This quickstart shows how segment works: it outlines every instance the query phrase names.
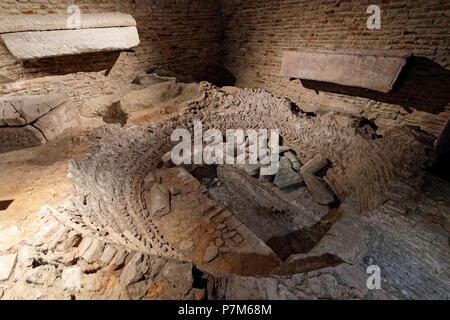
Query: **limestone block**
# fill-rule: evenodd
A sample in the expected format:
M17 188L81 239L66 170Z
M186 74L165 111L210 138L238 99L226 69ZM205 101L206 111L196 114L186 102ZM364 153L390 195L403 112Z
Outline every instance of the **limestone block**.
M321 81L351 86L366 88L386 93L391 91L401 71L406 63L406 59L401 57L392 57L371 55L355 54L348 54L317 52L308 52L286 51L283 57L281 75L286 76L309 80Z
M138 33L136 27L121 27L103 28L72 30L59 30L35 32L3 33L1 37L9 50L18 60L28 60L61 56L107 51L115 51L126 50L138 46L140 42Z

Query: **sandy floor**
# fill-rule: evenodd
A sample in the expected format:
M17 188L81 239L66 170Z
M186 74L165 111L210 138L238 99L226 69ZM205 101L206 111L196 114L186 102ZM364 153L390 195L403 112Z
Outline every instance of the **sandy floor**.
M72 184L67 178L68 160L83 151L87 144L82 142L82 139L69 136L55 142L49 143L43 146L8 153L0 154L0 201L11 200L13 201L6 210L0 212L0 228L6 237L1 241L4 248L14 244L26 234L28 224L36 218L41 208L45 205L56 206L66 200L73 192Z

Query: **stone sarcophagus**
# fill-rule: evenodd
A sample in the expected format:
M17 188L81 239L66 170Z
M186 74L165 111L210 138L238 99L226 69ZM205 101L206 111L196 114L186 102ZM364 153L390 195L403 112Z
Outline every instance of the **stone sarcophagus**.
M406 57L377 55L368 53L354 53L316 52L285 51L283 57L281 75L301 79L328 82L341 85L365 88L387 93L391 91L401 72L406 63Z
M34 15L12 16L0 20L0 36L9 50L18 60L26 60L107 51L116 51L127 50L137 46L140 42L135 20L131 15L117 12L111 13L89 14L81 14L79 23L75 26L70 23L70 15Z

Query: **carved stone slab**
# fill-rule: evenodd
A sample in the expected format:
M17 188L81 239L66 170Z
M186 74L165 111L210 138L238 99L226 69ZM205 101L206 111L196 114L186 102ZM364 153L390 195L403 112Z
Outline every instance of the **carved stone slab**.
M286 51L284 53L281 70L281 75L303 79L327 82L349 86L353 86L365 88L387 93L391 91L401 71L406 63L406 59L402 57L392 57L361 54L326 53L322 52L308 52Z
M71 15L69 14L52 14L50 15L21 15L9 16L0 20L0 33L9 33L35 31L68 30L67 22ZM128 14L117 12L111 12L109 13L85 14L80 14L80 28L83 29L97 28L116 27L121 27L136 26L136 22L132 16Z
M138 46L140 42L138 33L136 27L114 27L112 28L102 28L71 30L64 30L32 32L7 33L0 35L7 47L16 58L20 60L27 60L60 56L107 51L115 51L126 50Z

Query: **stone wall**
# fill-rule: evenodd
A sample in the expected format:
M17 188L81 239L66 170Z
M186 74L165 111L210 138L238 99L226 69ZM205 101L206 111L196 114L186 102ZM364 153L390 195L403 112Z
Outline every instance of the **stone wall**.
M448 88L450 84L448 31L450 7L448 1L430 0L417 1L401 0L374 1L370 0L281 0L277 1L263 0L222 0L221 5L225 31L224 50L226 54L224 64L237 79L237 85L241 87L263 88L276 94L291 98L302 110L313 111L331 109L346 113L359 114L375 122L382 130L400 124L416 125L436 135L440 133L450 113ZM401 52L413 53L417 57L411 61L396 90L390 94L386 94L310 81L291 80L280 75L282 55L285 50L365 50L397 54ZM372 3L381 7L381 30L371 30L367 29L367 20L370 15L365 12Z
M42 94L64 90L79 104L84 99L111 93L132 82L138 72L165 69L182 75L190 75L199 80L208 79L210 71L215 64L220 50L218 41L221 34L221 28L217 20L219 7L216 2L205 0L199 1L175 0L85 0L79 1L57 0L9 0L0 2L0 19L8 15L65 13L68 6L74 4L80 5L81 13L92 13L118 11L132 14L137 21L141 44L132 52L120 52L98 53L21 62L17 61L8 51L2 41L0 45L0 92L1 96L29 94Z

